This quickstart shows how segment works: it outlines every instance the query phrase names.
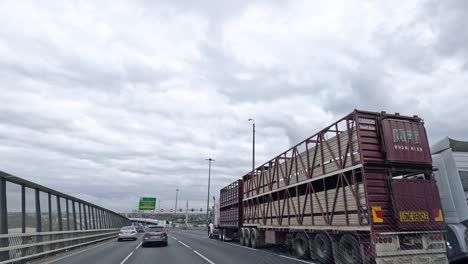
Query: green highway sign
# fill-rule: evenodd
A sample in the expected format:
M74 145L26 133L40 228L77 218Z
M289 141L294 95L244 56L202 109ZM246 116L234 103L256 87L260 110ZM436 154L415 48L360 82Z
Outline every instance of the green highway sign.
M139 203L139 210L155 210L156 200L156 198L148 197L141 197Z

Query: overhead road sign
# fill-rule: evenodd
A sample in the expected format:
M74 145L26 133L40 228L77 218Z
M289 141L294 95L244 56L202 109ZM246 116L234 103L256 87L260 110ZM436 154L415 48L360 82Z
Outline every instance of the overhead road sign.
M141 197L139 203L139 210L155 210L156 200L156 198L150 197Z

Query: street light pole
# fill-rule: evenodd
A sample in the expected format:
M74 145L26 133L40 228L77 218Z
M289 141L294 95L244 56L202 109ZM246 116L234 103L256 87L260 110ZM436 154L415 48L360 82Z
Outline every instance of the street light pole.
M175 209L174 214L176 217L177 212L177 208L178 194L179 189L176 189L176 196ZM174 223L174 215L173 217L173 225Z
M207 224L209 220L209 209L210 193L210 185L211 169L211 163L216 160L209 158L207 159L205 159L209 161L209 167L208 188L207 205Z
M255 167L255 120L252 118L250 118L247 120L252 122L252 133L253 137L252 144L252 176L254 175Z

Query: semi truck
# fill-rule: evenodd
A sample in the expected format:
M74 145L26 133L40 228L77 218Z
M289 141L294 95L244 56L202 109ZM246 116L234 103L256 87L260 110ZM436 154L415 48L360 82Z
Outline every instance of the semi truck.
M423 120L417 116L403 116L398 113L374 112L355 110L344 117L251 171L239 179L220 190L220 240L238 239L243 246L257 248L266 245L287 245L297 257L303 259L311 258L320 263L376 263L380 264L415 263L449 263L446 255L445 224L439 194L433 175L432 159ZM423 177L414 178L415 174Z
M436 171L434 172L437 184L440 191L442 208L445 218L449 261L459 261L463 259L468 262L468 206L467 202L468 194L468 142L456 140L446 137L432 146L431 150L433 162Z

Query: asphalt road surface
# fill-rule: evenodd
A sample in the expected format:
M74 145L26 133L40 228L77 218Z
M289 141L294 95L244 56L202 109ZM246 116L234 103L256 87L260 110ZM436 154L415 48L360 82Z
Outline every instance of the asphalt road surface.
M169 237L168 246L164 247L158 246L141 248L142 234L137 241L125 241L119 242L115 239L81 250L72 251L66 255L58 256L54 259L46 260L41 263L68 264L85 264L89 263L116 264L168 263L181 264L191 263L200 264L234 264L285 263L289 264L310 263L314 263L297 259L275 249L263 249L259 250L240 246L237 242L223 242L213 239L207 238L206 232L195 231L173 230L169 230Z

